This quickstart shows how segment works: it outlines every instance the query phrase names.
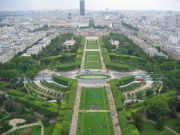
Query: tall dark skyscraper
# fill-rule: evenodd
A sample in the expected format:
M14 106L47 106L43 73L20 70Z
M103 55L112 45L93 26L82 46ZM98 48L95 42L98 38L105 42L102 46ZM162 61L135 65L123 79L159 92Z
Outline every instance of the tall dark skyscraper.
M85 1L84 0L80 0L80 14L81 16L85 16Z

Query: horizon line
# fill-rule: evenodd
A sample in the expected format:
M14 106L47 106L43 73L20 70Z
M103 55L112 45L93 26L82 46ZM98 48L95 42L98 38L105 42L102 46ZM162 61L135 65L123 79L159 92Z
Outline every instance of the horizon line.
M167 10L163 9L165 10L161 9L112 9L106 8L108 9L86 9L86 11L167 11L165 12L169 11L176 12L180 12L180 10ZM59 11L57 10L61 11L76 10L80 11L78 10L80 9L24 9L20 10L0 10L0 12L12 12L27 11Z

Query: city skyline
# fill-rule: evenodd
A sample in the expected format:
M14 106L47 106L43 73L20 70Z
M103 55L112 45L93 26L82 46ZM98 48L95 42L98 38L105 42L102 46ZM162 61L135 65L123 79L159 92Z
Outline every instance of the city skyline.
M166 133L166 135L179 135L180 131L180 0L69 0L0 0L0 124L0 135L112 135L161 135Z
M173 1L165 0L135 0L137 1L128 0L124 1L120 0L99 0L98 2L95 0L85 0L86 4L86 9L89 10L103 10L107 9L114 10L169 10L180 11L180 1L178 0L171 0ZM53 2L49 0L12 0L14 1L9 0L3 1L5 0L0 0L0 11L19 10L45 10L64 9L79 9L79 0L70 0L66 1L60 0L53 0ZM96 3L95 5L93 4Z

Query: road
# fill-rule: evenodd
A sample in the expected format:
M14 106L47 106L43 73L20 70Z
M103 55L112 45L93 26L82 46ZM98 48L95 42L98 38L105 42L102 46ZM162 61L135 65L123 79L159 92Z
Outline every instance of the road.
M108 83L107 82L106 80L78 80L78 82L81 86L88 87L96 87L103 86Z

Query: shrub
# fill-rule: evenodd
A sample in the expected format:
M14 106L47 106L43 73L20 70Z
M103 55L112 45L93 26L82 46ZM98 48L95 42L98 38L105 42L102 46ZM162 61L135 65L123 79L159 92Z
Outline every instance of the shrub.
M59 109L58 104L52 103L47 102L47 100L34 97L35 96L27 95L26 93L15 90L11 90L7 92L9 93L8 94L12 95L12 96L16 97L16 98L20 103L21 101L21 104L29 108L32 108L34 112L35 111L46 116L47 117L52 117L57 116Z
M162 129L164 124L164 121L162 117L159 117L156 121L156 125L154 126L158 129Z
M142 116L138 113L133 113L132 116L133 122L136 127L138 130L142 130L143 126L143 121Z
M63 79L67 81L69 85L69 91L68 91L65 93L65 97L62 103L61 102L61 107L59 112L58 119L57 121L52 135L68 135L69 133L70 126L72 117L72 113L74 104L75 98L77 87L77 81L72 79L64 78Z
M168 106L168 102L167 98L163 95L158 95L160 96L156 96L147 101L146 104L147 104L145 112L148 118L153 119L151 120L156 120L160 117L166 117L169 111Z
M67 78L60 76L54 75L53 78L54 81L60 84L65 86L69 86L69 83Z
M12 128L11 124L10 126L8 122L1 122L0 130L0 134L5 132L11 129Z

